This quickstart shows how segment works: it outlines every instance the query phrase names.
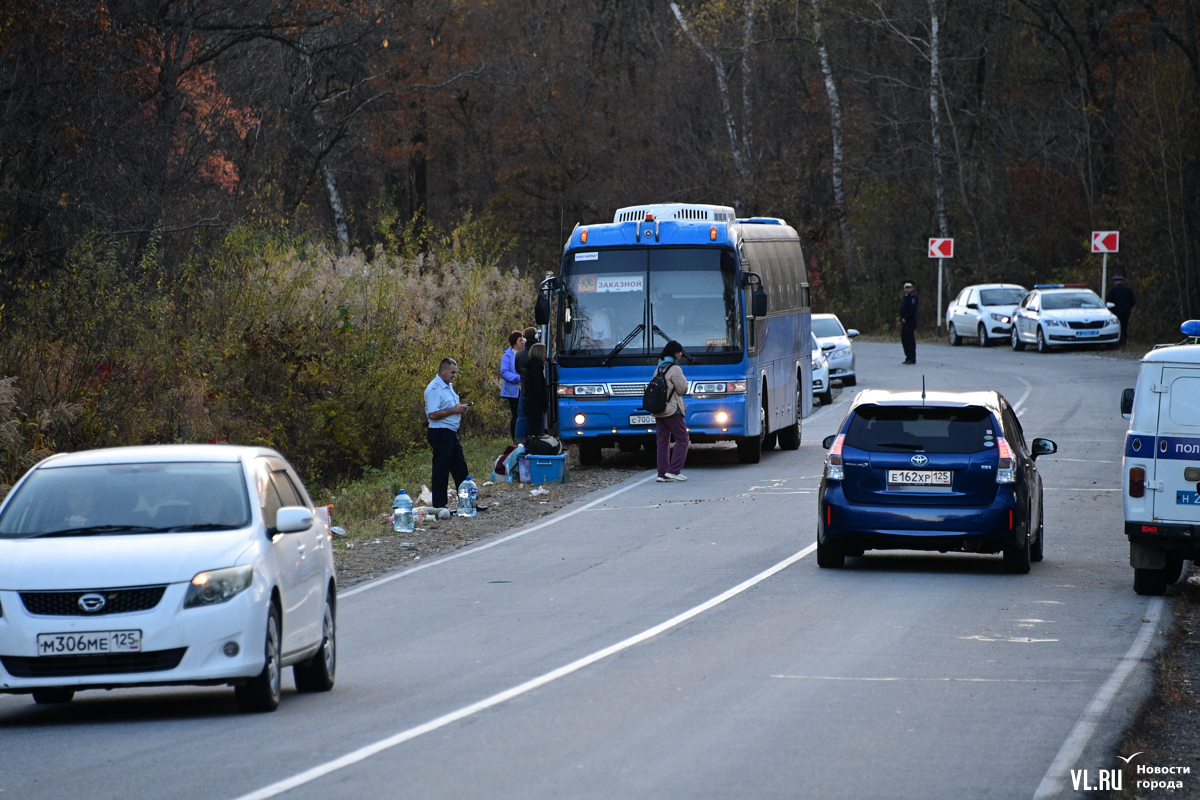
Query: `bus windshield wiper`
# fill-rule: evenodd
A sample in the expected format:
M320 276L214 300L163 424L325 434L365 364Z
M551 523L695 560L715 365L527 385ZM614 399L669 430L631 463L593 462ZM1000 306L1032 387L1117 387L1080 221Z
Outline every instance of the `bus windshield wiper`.
M40 538L97 535L120 533L137 533L164 532L163 528L132 525L94 525L96 526L77 527L37 534L33 538Z
M878 443L877 446L917 451L924 451L925 449L923 445L911 443Z
M656 324L653 324L652 331L665 339L668 343L674 340L667 334ZM681 353L690 363L695 364L695 360L685 350Z
M603 363L604 366L608 366L615 357L640 333L645 330L645 324L639 324L620 342L611 351Z

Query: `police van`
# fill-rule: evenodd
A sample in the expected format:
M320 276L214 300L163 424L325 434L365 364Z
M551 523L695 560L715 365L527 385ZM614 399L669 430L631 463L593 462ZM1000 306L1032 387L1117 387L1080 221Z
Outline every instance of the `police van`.
M1184 560L1200 560L1200 320L1187 321L1180 330L1190 339L1179 345L1157 347L1142 359L1137 385L1121 394L1121 415L1131 421L1123 461L1123 502L1126 534L1130 543L1130 562L1134 570L1134 590L1141 595L1159 595L1181 578Z

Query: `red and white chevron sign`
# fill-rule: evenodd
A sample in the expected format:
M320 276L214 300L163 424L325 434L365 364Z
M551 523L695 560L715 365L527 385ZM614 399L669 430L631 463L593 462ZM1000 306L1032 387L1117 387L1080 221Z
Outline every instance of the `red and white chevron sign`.
M953 258L953 246L954 240L951 238L929 238L929 251L928 253L930 258Z
M1091 235L1091 253L1114 253L1118 252L1119 238L1119 231L1093 231Z

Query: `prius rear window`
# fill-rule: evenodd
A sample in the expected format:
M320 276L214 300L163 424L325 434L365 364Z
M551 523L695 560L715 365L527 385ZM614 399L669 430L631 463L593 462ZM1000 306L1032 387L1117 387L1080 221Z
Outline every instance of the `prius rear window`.
M859 449L874 452L973 453L993 448L999 432L995 427L991 413L986 408L976 407L954 408L919 406L912 407L867 405L856 409L845 439L845 445Z

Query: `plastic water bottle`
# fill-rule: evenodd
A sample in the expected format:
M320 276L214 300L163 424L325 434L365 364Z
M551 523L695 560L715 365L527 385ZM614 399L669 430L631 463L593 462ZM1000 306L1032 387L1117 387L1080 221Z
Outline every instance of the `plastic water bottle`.
M414 531L413 502L402 488L393 503L393 524L395 532L409 533Z
M472 517L476 516L477 510L477 503L478 489L471 476L467 476L465 480L458 486L458 495L457 516Z

